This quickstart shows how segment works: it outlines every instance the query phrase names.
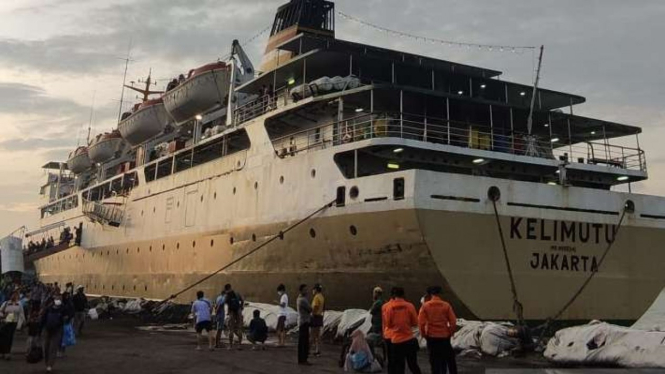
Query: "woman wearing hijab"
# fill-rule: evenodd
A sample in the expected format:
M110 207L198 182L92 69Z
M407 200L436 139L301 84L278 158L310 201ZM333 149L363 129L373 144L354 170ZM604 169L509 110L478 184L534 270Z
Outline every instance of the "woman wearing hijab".
M14 291L9 300L4 302L0 307L0 334L0 359L10 360L11 355L10 355L15 332L25 320L24 311L19 300L19 293Z
M371 350L366 340L364 333L358 329L357 329L351 334L352 342L347 355L344 367L344 371L369 372L376 372L381 371L381 368L374 358Z

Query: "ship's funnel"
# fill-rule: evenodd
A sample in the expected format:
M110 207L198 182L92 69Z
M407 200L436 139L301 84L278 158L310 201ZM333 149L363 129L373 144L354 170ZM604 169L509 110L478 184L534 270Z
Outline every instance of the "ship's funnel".
M266 72L272 69L278 65L284 63L292 58L292 53L285 51L279 51L275 48L280 44L302 33L334 38L335 34L335 10L333 1L317 0L291 0L290 2L278 8L264 56L261 68L261 72Z

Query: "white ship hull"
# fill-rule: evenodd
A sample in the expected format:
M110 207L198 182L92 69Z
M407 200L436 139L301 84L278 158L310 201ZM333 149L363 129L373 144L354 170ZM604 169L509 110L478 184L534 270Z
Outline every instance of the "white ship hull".
M163 98L166 109L178 124L199 115L202 115L212 108L225 102L229 89L230 77L231 73L229 68L216 69L205 72L186 81L174 89L166 93Z
M503 195L497 206L526 319L537 320L551 317L577 290L601 258L626 199L634 200L637 212L627 215L605 262L590 285L561 318L572 320L590 319L637 320L665 285L665 254L660 247L665 238L665 221L641 217L665 210L665 202L661 198L587 189L418 170L404 171L349 180L343 178L333 160L333 154L347 145L282 159L276 157L272 148L254 148L134 189L127 203L125 220L120 228L103 228L87 222L78 212L67 212L69 226L84 222L82 248L76 247L35 262L38 274L46 281L83 283L90 293L163 299L219 268L335 198L337 186L358 187L360 194L355 200L347 196L345 207L332 207L259 252L180 297L179 301L188 302L199 288L214 294L229 280L251 300L273 301L276 284L285 283L293 293L299 283L324 282L330 308L367 307L373 286L406 286L409 300L418 300L427 285L442 284L461 317L503 320L514 317L509 281L491 203L487 197L488 187L498 186ZM393 178L405 178L405 199L392 201ZM247 128L255 140L267 137L263 127ZM569 230L572 225L583 226L574 238ZM555 221L559 234L566 224L566 235L553 236Z

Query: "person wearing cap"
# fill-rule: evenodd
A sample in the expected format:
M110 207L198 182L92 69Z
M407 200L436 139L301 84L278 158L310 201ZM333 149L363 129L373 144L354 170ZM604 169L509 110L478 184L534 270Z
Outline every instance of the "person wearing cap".
M404 299L405 292L403 288L399 287L394 287L391 292L393 300L385 304L385 308L383 324L388 330L391 343L391 348L389 368L390 373L401 374L405 372L405 364L407 364L412 374L421 374L417 359L417 354L419 349L419 345L413 333L412 329L418 325L418 317L414 305Z
M74 313L74 329L76 336L81 336L83 327L86 315L86 309L88 309L88 301L87 297L84 292L84 287L81 285L77 286L75 295L73 297Z
M320 356L320 345L321 329L323 326L325 302L325 299L322 292L322 287L320 284L316 284L313 289L312 309L311 330L311 345L314 356Z
M456 325L456 317L451 305L441 298L442 288L439 286L429 287L428 292L430 299L426 301L420 310L418 318L418 324L421 335L426 339L427 343L432 374L444 374L447 372L451 374L457 374L457 369L454 351L451 344L451 339L455 333Z

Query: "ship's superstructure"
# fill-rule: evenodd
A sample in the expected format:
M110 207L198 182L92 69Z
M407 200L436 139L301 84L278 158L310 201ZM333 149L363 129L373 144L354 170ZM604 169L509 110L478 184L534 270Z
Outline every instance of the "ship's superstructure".
M616 192L612 187L648 179L645 156L637 141L641 128L573 115L572 107L585 102L583 97L499 80L497 71L334 39L334 5L329 1L293 0L278 10L261 74L256 75L243 52L227 63L215 63L193 71L188 79L202 78L198 84L185 81L159 98L144 102L119 123L119 131L129 146L112 160L75 170L76 180L58 163L59 177L51 177L44 190L54 190L42 208L42 228L28 234L36 243L68 226L77 232L75 240L29 256L44 281L73 281L94 294L164 298L216 270L333 200L335 204L283 237L200 286L213 294L229 281L250 300L272 301L275 286L283 282L293 292L299 283L324 283L331 307L364 307L374 286L403 285L414 299L429 285L440 283L462 317L505 320L515 315L497 220L502 229L517 289L527 319L547 319L567 302L591 273L598 272L583 293L564 314L562 318L632 320L640 316L665 285L663 242L665 238L665 198ZM533 91L536 95L531 132L527 125ZM72 188L62 189L65 173ZM611 142L621 137L621 146Z

